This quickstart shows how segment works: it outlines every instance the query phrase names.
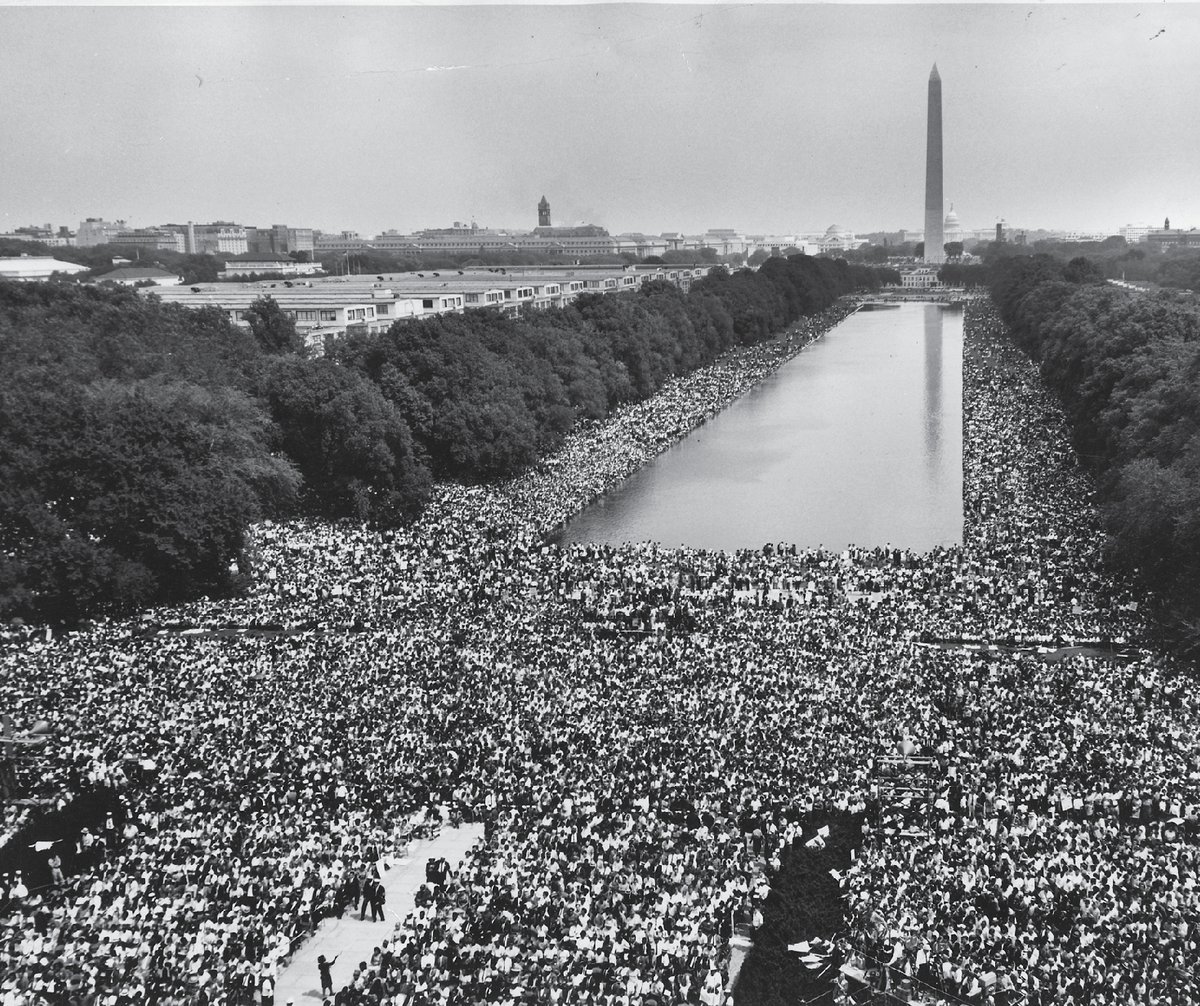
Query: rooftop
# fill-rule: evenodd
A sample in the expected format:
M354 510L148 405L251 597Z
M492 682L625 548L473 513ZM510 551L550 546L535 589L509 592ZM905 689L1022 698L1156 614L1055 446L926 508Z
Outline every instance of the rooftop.
M135 281L147 279L153 280L168 277L174 278L175 274L156 267L121 267L96 277L98 280L129 281Z
M74 274L88 271L88 267L76 263L60 260L47 256L36 256L22 255L13 257L0 257L0 276L23 279L44 278L55 272Z

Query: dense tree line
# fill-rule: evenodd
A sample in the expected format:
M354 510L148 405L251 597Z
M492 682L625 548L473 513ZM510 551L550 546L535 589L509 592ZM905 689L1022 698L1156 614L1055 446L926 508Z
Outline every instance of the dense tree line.
M1011 258L1045 255L1067 262L1077 259L1086 259L1104 278L1135 282L1182 290L1200 291L1200 251L1194 248L1177 247L1160 252L1139 244L1129 245L1121 236L1112 236L1101 241L1073 242L1041 240L1029 245L1006 241L984 243L974 249L986 268Z
M217 309L191 310L126 290L57 283L0 284L0 428L0 616L71 622L92 614L233 591L240 581L248 526L267 516L295 514L395 525L420 510L435 475L470 480L515 474L549 450L580 420L601 418L614 406L650 396L670 378L709 363L731 346L764 340L798 317L823 309L844 293L879 285L878 273L844 263L798 257L772 260L757 272L716 272L687 295L667 284L652 284L634 295L583 297L570 307L511 318L486 310L398 324L384 334L352 337L329 359L307 360L293 323L273 300L262 299L247 312L249 331L237 328Z
M992 271L992 297L1018 342L1039 362L1043 376L1063 399L1081 457L1097 472L1115 559L1140 574L1178 618L1177 629L1192 624L1190 646L1200 643L1196 628L1200 623L1200 307L1191 296L1169 293L1132 293L1103 282L1101 269L1083 257L1067 262L1041 255L1004 260Z
M295 331L271 302L259 304L251 333L235 328L219 310L188 310L124 290L49 283L0 284L0 429L0 616L71 623L88 615L230 592L238 587L248 525L266 516L303 513L396 521L419 506L429 477L413 456L406 426L371 384L324 361L306 361L296 355Z
M1148 279L1162 286L1200 292L1200 252L1193 250L1181 250L1163 257L1161 261L1155 262L1156 268ZM1131 279L1136 278L1129 274L1132 270L1125 269L1124 278Z
M941 281L949 285L970 290L987 284L989 271L987 267L981 264L946 263L939 268L938 277Z

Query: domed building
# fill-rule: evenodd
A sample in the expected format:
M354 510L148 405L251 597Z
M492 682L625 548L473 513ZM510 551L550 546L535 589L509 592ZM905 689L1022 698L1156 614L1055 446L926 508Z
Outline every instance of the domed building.
M857 247L859 243L853 233L845 230L836 223L828 227L824 235L817 241L820 253L833 253L842 252Z
M944 239L944 243L961 242L964 240L964 232L960 221L951 203L950 209L944 220L943 231Z

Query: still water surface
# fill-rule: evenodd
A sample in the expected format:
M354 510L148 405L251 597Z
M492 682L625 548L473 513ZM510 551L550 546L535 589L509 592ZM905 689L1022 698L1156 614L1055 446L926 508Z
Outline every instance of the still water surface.
M840 549L851 543L867 546L891 545L922 550L962 542L962 310L909 302L895 309L856 313L709 422L588 507L562 530L562 542L649 542L730 550L781 542Z

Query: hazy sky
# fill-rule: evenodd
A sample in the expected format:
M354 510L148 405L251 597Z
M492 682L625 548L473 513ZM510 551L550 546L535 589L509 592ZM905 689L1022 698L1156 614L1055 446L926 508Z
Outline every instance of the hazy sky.
M509 6L0 7L0 230L30 223L76 224L87 215L136 223L218 219L361 231L412 230L474 219L482 225L533 227L541 194L550 200L555 223L596 222L615 232L731 228L784 233L839 224L857 231L923 226L926 79L935 60L944 84L945 194L966 227L990 227L1001 216L1014 226L1115 230L1129 221L1200 227L1200 7L1192 4L638 5Z

